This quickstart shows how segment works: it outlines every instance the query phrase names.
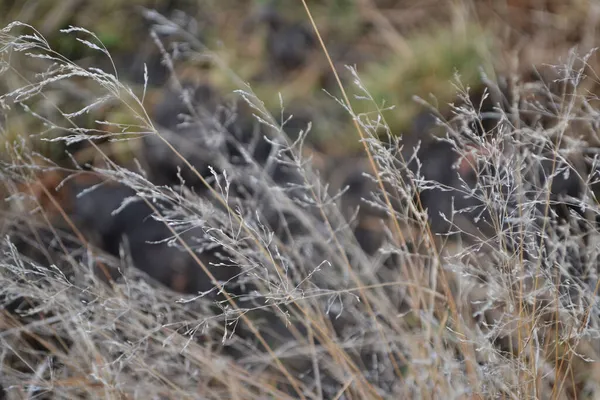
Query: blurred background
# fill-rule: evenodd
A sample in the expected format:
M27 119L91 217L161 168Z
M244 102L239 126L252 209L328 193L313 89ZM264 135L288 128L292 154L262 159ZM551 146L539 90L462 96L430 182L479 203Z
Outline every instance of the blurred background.
M230 0L198 1L172 0L143 0L119 1L63 0L13 1L0 1L1 25L16 21L31 24L46 38L53 49L84 67L95 66L112 72L111 60L105 55L76 40L78 36L59 32L70 26L83 27L95 33L112 56L120 80L126 82L140 95L143 91L145 63L149 74L144 106L152 114L164 95L171 73L163 61L157 41L171 54L176 74L188 83L209 83L224 93L239 89L241 82L248 83L256 95L279 120L295 116L285 127L291 137L311 120L312 129L308 139L315 148L327 154L349 155L362 149L347 113L331 96L340 97L340 91L301 2L255 0L242 2ZM383 112L394 136L409 132L420 107L413 96L419 96L442 110L456 97L456 77L464 86L476 90L481 84L482 71L493 81L497 73L522 79L532 73L532 65L541 67L546 63L558 63L566 58L569 49L576 47L580 55L597 45L600 4L584 0L420 0L309 0L308 5L334 63L349 93L358 94L346 65L355 66L362 81L381 108L394 107ZM80 86L65 82L50 93L55 103L75 109L71 102L92 102L96 94L92 83L82 79ZM131 113L115 102L114 107L103 106L83 116L79 126L109 130L115 128L95 125L98 120L127 123ZM11 140L25 132L40 132L39 122L24 114L22 118L6 118L3 138ZM2 76L2 92L21 86L29 73L40 72L43 64L38 68L29 61ZM59 145L39 141L31 145L46 155L59 157L63 152ZM355 112L370 112L374 104L353 98ZM182 30L165 29L159 20L163 17L174 21ZM594 80L582 90L595 91ZM592 68L598 61L594 55L589 61Z

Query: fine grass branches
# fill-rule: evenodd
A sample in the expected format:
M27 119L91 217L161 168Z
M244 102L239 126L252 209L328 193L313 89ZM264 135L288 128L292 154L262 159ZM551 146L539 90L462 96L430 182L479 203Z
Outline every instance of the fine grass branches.
M355 114L348 101L335 99L356 123L371 162L327 163L306 144L310 123L292 140L287 134L281 97L281 116L271 115L250 87L239 81L235 93L221 94L208 83L188 82L176 73L175 59L152 34L172 75L171 86L152 110L146 97L147 83L135 91L119 79L118 71L82 67L55 52L33 27L15 22L1 31L3 132L2 172L6 195L0 265L2 387L13 398L47 395L57 398L89 397L232 398L593 398L598 395L598 256L596 216L597 163L594 149L597 114L592 97L577 90L588 73L587 58L572 54L566 63L531 82L492 81L482 72L483 91L478 95L455 79L457 98L445 115L421 101L424 123L410 136L392 132L380 107L354 68L349 69L363 113ZM80 27L63 31L110 60L110 54L94 34ZM152 13L155 31L176 32L180 27ZM215 56L198 41L190 40L186 52ZM54 153L41 151L37 141L61 146ZM228 68L221 59L213 67Z

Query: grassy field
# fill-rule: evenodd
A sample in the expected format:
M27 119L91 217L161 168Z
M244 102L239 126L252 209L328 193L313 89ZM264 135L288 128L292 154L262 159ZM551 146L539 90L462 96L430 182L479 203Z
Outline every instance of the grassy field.
M598 192L598 38L600 8L592 1L512 0L486 1L321 0L283 1L41 1L34 2L0 1L0 120L3 193L0 271L0 398L431 399L600 399L600 346ZM151 210L142 223L132 210Z

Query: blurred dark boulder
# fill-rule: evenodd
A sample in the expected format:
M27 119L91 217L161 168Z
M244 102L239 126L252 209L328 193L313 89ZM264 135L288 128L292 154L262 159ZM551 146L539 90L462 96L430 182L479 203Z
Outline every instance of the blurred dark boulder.
M83 172L69 177L65 174L55 173L40 177L41 184L46 185L46 190L54 199L53 203L44 192L37 192L39 202L53 225L68 229L70 225L64 220L62 212L74 225L78 232L70 232L71 238L77 239L76 233L81 233L88 243L118 259L123 248L130 255L134 265L153 279L178 292L189 293L209 292L215 285L193 258L179 243L165 221L155 218L155 212L134 190L120 183L104 181L90 173ZM210 239L200 226L182 232L173 228L180 238L187 244L220 284L232 279L239 273L239 269L230 263L221 248ZM170 207L164 202L150 200L158 212L168 212ZM42 237L42 243L37 243L42 250L44 245L50 246L52 242L45 243ZM116 279L116 271L110 270L112 279ZM216 293L214 289L210 297L215 297ZM98 270L99 275L106 271ZM62 209L58 211L56 204Z
M272 4L261 7L257 17L258 21L266 24L267 28L266 42L266 46L268 65L272 72L279 75L283 75L304 66L309 62L313 52L316 47L317 41L311 28L302 22L294 22L290 21L280 14Z
M202 196L213 196L205 184L217 189L215 175L225 178L225 173L230 186L228 194L230 201L246 203L245 208L256 210L277 235L286 236L290 230L297 231L302 227L291 218L289 208L294 208L291 203L285 206L286 201L302 198L306 194L304 177L297 167L284 138L280 134L258 122L248 104L239 97L230 102L222 96L211 86L186 84L184 89L190 97L177 88L166 91L164 99L157 107L154 113L158 131L176 151L178 155L157 135L145 136L143 156L150 180L155 184L177 186L184 185ZM181 158L182 156L195 170L190 169Z

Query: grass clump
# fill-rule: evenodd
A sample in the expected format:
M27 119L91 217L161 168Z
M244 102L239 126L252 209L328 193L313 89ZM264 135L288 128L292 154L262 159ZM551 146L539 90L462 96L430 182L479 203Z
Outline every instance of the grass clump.
M34 118L43 127L36 138L80 146L60 165L30 149L29 141L9 139L2 169L8 203L0 269L2 372L0 377L4 390L16 398L49 395L55 397L280 398L593 398L598 395L598 311L596 156L579 126L586 126L592 136L597 112L580 88L591 53L581 58L573 53L567 63L554 68L554 77L537 85L495 84L483 73L478 75L486 88L482 97L492 103L476 102L461 78L453 81L459 101L449 106L452 118L445 119L433 105L429 122L412 139L399 137L390 111L377 112L384 89L374 91L355 69L348 68L358 98L333 98L354 123L366 156L364 171L354 161L339 191L327 186L328 171L318 169L306 141L312 129L309 123L293 138L288 137L285 116L271 114L258 96L218 59L214 62L239 83L233 104L199 90L196 98L178 77L168 52L163 53L175 89L173 119L157 124L146 107L146 85L135 91L118 79L118 70L82 67L57 53L32 26L15 23L3 29L0 41L6 74L15 74L14 59L26 61L31 69L0 97L11 118ZM140 264L132 241L119 237L116 248L109 249L84 222L78 206L93 185L67 198L74 204L56 202L72 184L88 185L85 174L106 182L103 188L126 187L129 193L105 220L115 219L135 201L145 204L166 234L140 245L144 252L161 245L177 248L213 288L205 292L177 293L152 278L150 263ZM443 52L433 53L435 69L422 73L417 64L405 66L396 77L450 72L457 63L472 72L479 53L467 43L457 60ZM87 88L78 109L66 109L52 94L67 92L73 82ZM114 63L96 35L79 27L64 31ZM132 144L137 157L121 165L104 144ZM168 183L156 183L152 166L163 161L174 167ZM234 290L214 272L235 267ZM121 114L94 113L107 104L129 112L122 120ZM155 15L154 29L175 29L170 21ZM148 152L148 142L163 146L160 157ZM40 259L23 250L23 240L40 253ZM78 117L93 114L93 125L79 123ZM161 264L160 272L175 265L175 256ZM190 41L191 52L202 52L202 43ZM445 133L436 139L426 134L437 127ZM105 268L115 273L111 280L97 272ZM374 237L376 250L368 252L365 243ZM82 150L97 156L79 160ZM450 97L435 84L430 89Z

